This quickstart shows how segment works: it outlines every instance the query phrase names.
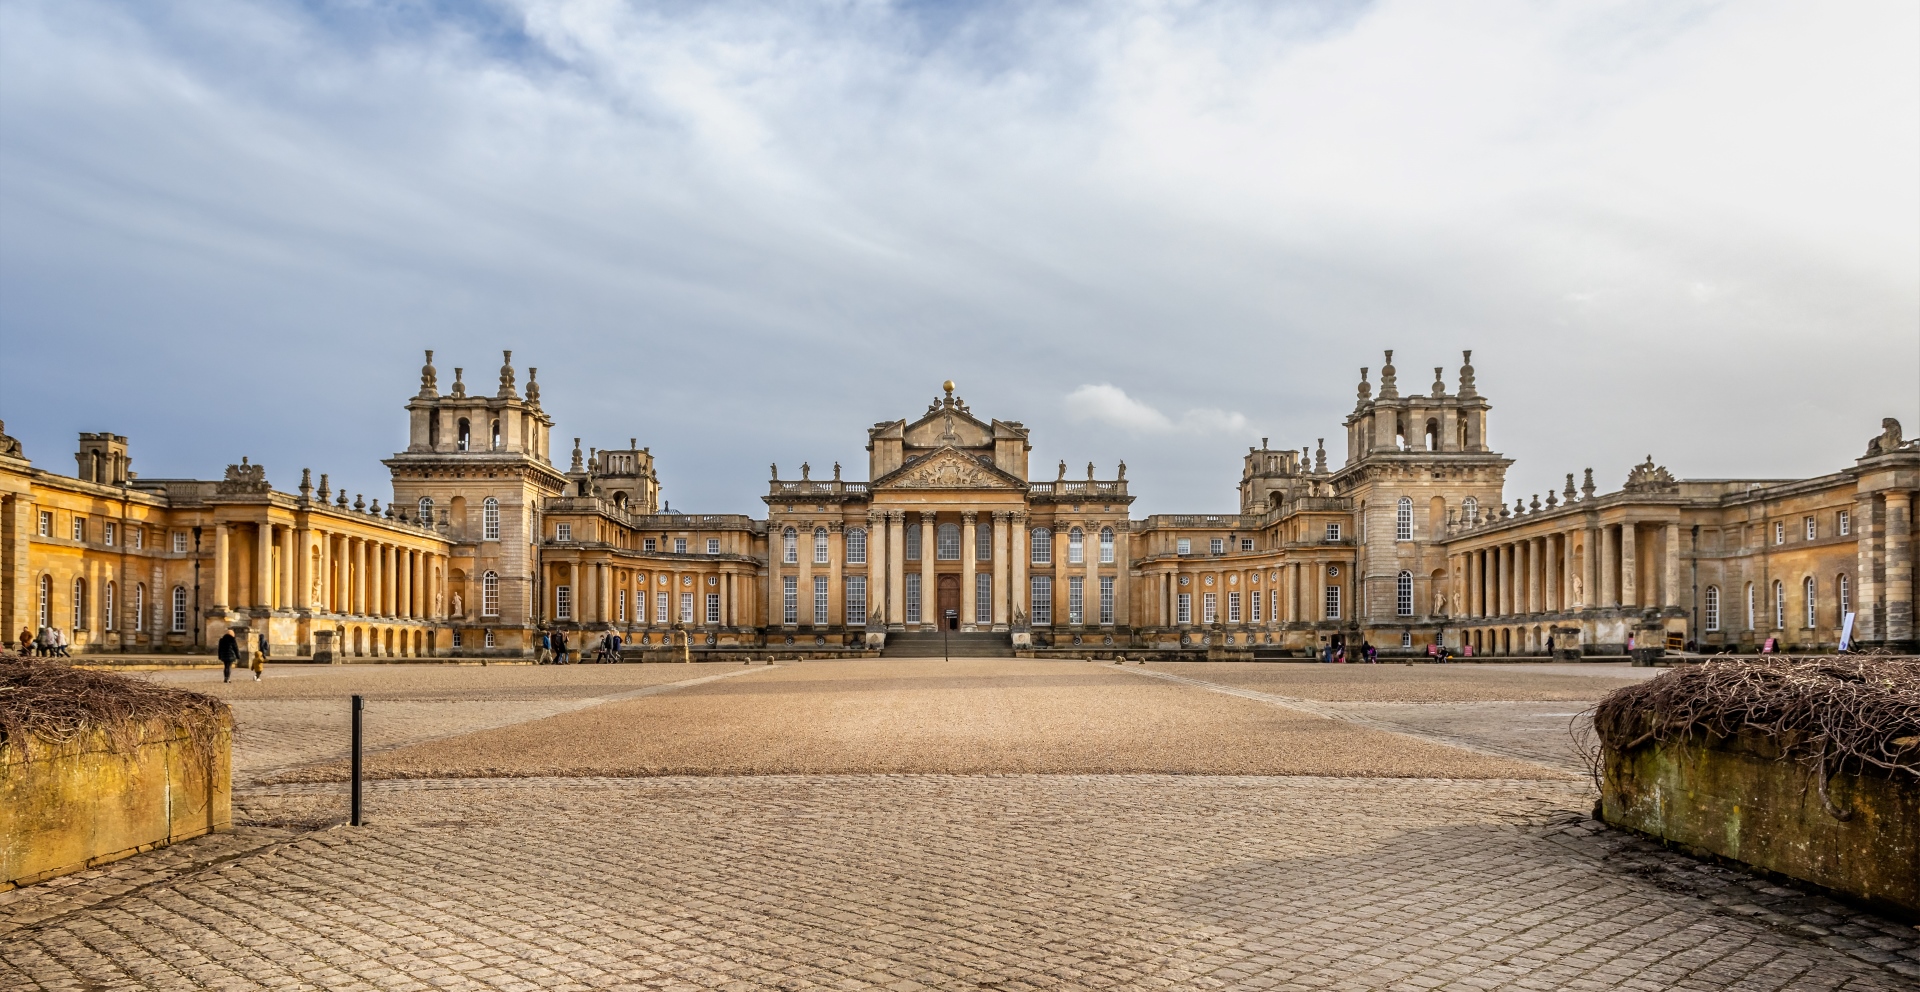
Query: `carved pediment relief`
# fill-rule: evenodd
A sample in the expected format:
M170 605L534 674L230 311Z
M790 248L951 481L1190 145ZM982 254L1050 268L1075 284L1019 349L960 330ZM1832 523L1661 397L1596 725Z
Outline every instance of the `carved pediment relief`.
M887 488L920 489L1014 489L1010 480L1000 472L967 455L949 448L938 451L905 466L890 478L880 480L879 486Z
M935 448L945 446L965 448L987 448L993 443L991 428L959 410L944 409L908 426L904 432L905 443L912 447Z
M1664 466L1656 466L1649 454L1646 461L1632 469L1623 488L1629 492L1674 492L1678 490L1678 482Z

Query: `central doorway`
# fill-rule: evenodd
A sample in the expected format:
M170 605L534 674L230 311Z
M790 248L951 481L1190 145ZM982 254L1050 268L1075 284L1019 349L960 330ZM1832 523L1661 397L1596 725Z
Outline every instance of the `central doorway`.
M950 629L957 629L959 619L958 614L961 607L961 592L960 579L956 574L938 575L937 584L938 622L946 625Z

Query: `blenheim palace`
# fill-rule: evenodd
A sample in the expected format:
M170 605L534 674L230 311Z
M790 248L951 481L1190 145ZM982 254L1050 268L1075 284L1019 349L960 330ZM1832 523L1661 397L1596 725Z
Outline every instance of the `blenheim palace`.
M521 391L509 351L493 391L470 394L459 373L444 393L429 351L417 394L407 402L409 445L386 460L393 487L386 502L336 491L304 469L292 490L275 488L263 467L244 458L217 479L144 479L132 472L126 436L82 432L72 475L36 467L0 428L0 625L8 642L46 625L62 629L77 653L205 652L229 627L267 636L274 660L344 661L438 656L527 657L542 630L565 630L575 646L617 629L638 658L756 653L814 657L891 653L946 636L966 652L1236 658L1296 656L1364 639L1385 653L1424 652L1435 643L1480 654L1619 654L1629 646L1698 644L1701 650L1833 651L1849 622L1856 645L1915 646L1913 501L1920 484L1920 449L1889 419L1856 460L1809 479L1678 479L1648 458L1614 491L1600 492L1590 471L1543 495L1506 493L1507 459L1489 446L1489 401L1476 389L1470 351L1451 388L1441 367L1427 389L1402 388L1389 351L1375 388L1362 371L1339 465L1320 448L1248 448L1240 472L1238 513L1133 516L1125 468L1031 472L1029 430L1018 421L978 418L949 384L923 413L871 427L865 480L844 479L841 467L772 473L764 516L664 513L649 448L573 449L565 471L555 467L534 368Z

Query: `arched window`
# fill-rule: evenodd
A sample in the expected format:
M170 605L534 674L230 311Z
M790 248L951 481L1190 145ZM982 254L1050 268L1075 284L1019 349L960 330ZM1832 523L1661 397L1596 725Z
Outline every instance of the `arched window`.
M782 540L782 559L783 563L793 564L798 562L797 539L797 530L791 527L783 529Z
M187 630L188 610L187 589L183 586L175 586L172 591L171 616L170 630L175 633L183 633Z
M1775 580L1773 584L1774 629L1784 629L1785 621L1784 585L1780 580Z
M1836 595L1838 606L1838 617L1842 623L1846 614L1852 612L1851 608L1849 582L1848 576L1842 574L1836 577Z
M1438 418L1430 418L1427 422L1425 433L1426 447L1428 451L1440 451L1440 426Z
M1708 586L1705 592L1705 629L1710 632L1717 632L1720 628L1720 593L1717 586Z
M434 501L429 497L422 497L418 503L418 519L423 522L431 524L434 519Z
M1805 626L1810 629L1817 627L1817 613L1816 606L1817 598L1815 581L1810 575L1803 580L1803 588L1805 619Z
M1084 533L1079 527L1072 527L1068 536L1068 546L1067 559L1069 564L1080 564L1084 562Z
M104 584L102 604L102 626L104 630L111 631L116 629L115 619L116 597L116 583L110 581Z
M483 540L500 540L500 520L499 501L494 497L487 497L483 502Z
M1478 506L1477 498L1472 497L1468 497L1463 501L1462 508L1464 520L1468 523L1477 522Z
M482 575L482 592L481 615L487 617L497 617L499 613L499 578L497 572L489 570Z
M1750 581L1746 586L1746 629L1751 630L1756 628L1757 618L1756 589Z
M73 582L72 589L72 597L71 626L73 630L86 629L86 599L87 590L85 580L77 577Z
M1396 541L1411 541L1413 537L1413 516L1412 499L1403 496L1398 500L1396 514Z
M459 418L457 425L457 448L461 451L470 450L470 421L466 418Z
M501 447L501 433L500 422L497 418L491 421L491 448L498 449Z
M1396 615L1405 617L1414 615L1414 586L1412 572L1403 570L1398 573L1396 584Z
M960 561L961 528L958 524L944 523L936 527L936 560L945 561Z
M1030 561L1034 564L1050 564L1052 560L1051 555L1051 546L1052 534L1048 528L1036 528L1031 531L1031 549Z
M852 528L847 533L847 563L852 564L865 564L867 560L867 532L862 528Z
M146 629L145 600L145 588L144 583L137 583L136 586L133 607L133 630L142 631Z
M813 561L817 564L826 564L830 563L829 552L829 538L827 528L819 527L813 531Z
M1099 535L1100 547L1100 563L1113 563L1115 559L1115 541L1114 532L1111 527L1103 527Z

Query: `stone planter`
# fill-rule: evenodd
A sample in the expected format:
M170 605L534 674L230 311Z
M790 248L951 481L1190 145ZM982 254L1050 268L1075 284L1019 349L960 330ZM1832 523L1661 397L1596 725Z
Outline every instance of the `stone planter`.
M1840 820L1826 810L1813 769L1804 763L1783 758L1779 742L1752 730L1726 739L1697 734L1676 744L1650 743L1623 753L1610 747L1604 751L1600 814L1607 823L1638 832L1694 853L1715 856L1813 884L1907 920L1920 920L1920 781L1908 775L1876 772L1833 774L1826 789L1833 806L1850 817Z
M36 747L30 756L17 747L0 748L0 891L81 870L206 833L231 829L231 722L223 719L223 729L210 760L190 753L183 730L156 726L132 752L115 751L98 735L62 747Z

